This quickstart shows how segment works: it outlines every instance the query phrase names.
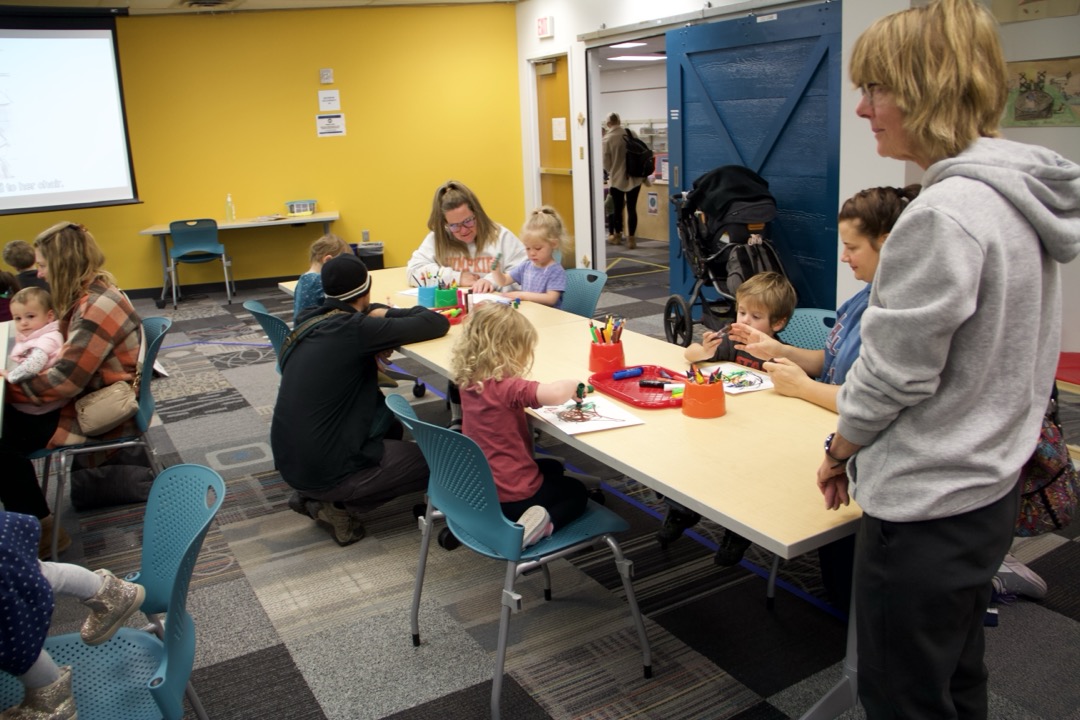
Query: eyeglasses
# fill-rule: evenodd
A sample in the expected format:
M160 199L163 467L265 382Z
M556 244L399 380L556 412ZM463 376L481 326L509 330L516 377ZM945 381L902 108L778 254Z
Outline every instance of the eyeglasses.
M886 88L879 83L869 83L859 87L862 97L866 101L870 108L874 108L876 100L884 93L887 92Z
M466 228L470 229L474 227L476 223L476 216L471 216L458 223L447 224L446 227L451 233L458 233L462 228Z

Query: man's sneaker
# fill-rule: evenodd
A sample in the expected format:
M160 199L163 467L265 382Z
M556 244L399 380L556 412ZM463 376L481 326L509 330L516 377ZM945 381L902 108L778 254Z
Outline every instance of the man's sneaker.
M316 520L321 504L319 501L308 499L303 496L297 491L293 490L288 499L288 507L293 511Z
M994 591L997 595L1021 595L1038 600L1045 598L1047 591L1047 585L1041 577L1021 562L1011 555L1007 554L998 571L992 579Z
M674 507L669 507L662 528L656 532L657 539L663 547L680 538L685 531L699 522L701 518L699 514L693 511L679 509Z
M737 565L742 559L746 551L752 543L747 539L730 530L726 530L714 559L715 564L722 567L727 567Z
M365 529L359 521L351 517L344 508L337 508L331 503L322 503L315 518L318 524L328 530L337 544L343 547L361 540L365 535Z
M115 577L110 571L103 569L94 572L103 578L102 586L95 595L81 602L92 611L81 627L81 637L87 645L95 646L107 642L126 621L133 614L138 611L145 597L145 589L139 584L127 582Z
M72 692L71 666L60 666L59 678L51 684L41 688L27 688L21 703L0 713L2 720L76 720L77 712Z
M524 527L522 546L523 549L536 543L552 534L554 529L548 512L544 507L537 505L528 508L516 522Z

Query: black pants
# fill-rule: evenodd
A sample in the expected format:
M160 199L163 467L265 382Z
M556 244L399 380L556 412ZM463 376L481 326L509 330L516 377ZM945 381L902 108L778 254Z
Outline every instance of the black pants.
M556 530L561 528L584 513L588 499L588 491L578 479L565 477L563 465L556 460L545 458L535 461L543 477L543 482L536 494L525 500L499 503L504 515L514 523L530 506L539 505L546 509Z
M623 227L623 211L626 210L628 235L632 236L636 235L637 220L637 204L641 186L636 187L625 192L612 187L610 191L614 202L614 216L612 230L613 234L621 234Z
M4 479L0 484L0 499L6 510L44 518L50 514L50 510L38 483L37 476L32 463L27 457L31 452L44 448L56 430L60 415L59 409L40 415L32 415L21 412L8 404L4 409L3 434L0 438L0 466L3 470Z
M928 521L904 523L887 522L864 514L857 534L854 593L858 646L858 695L870 720L885 718L985 720L988 713L987 684L988 672L984 664L983 620L991 595L991 579L1009 549L1018 506L1018 493L1012 492L990 505L958 516Z

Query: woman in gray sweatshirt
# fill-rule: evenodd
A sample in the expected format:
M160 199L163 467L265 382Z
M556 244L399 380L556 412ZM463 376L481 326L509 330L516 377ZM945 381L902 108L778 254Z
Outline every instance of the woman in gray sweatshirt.
M849 491L865 512L857 537L854 598L857 616L859 696L869 718L987 717L987 673L983 660L982 618L989 601L992 578L1009 547L1017 512L1017 476L1035 447L1057 364L1062 324L1060 266L1080 253L1080 167L1048 150L999 139L997 129L1007 94L1004 62L994 20L985 7L972 0L934 0L929 4L878 19L855 43L850 66L851 80L864 92L856 113L869 121L880 155L915 162L925 170L922 193L903 213L884 247L862 326L862 349L837 397L838 430L827 439L817 482L830 509L847 502Z

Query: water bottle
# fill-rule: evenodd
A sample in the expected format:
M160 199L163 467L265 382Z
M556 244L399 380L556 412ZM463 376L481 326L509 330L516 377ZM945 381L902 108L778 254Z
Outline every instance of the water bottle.
M231 194L227 194L225 208L225 219L228 223L234 221L236 217L235 207L232 199Z

